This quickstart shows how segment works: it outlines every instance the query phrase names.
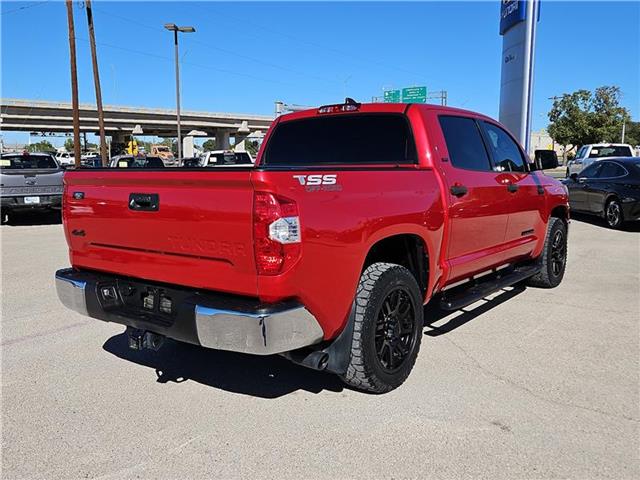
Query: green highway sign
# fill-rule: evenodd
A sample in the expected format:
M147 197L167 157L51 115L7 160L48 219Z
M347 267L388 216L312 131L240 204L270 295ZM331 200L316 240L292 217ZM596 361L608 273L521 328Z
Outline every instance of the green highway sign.
M401 101L401 94L400 90L391 90L387 91L383 91L384 98L384 102L387 103L400 103Z
M410 87L402 89L402 102L407 103L426 103L427 89L423 86L419 87Z

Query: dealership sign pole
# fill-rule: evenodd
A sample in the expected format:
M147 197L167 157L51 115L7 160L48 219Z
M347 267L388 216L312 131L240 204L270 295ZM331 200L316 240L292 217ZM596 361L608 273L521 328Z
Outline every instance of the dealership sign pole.
M530 140L535 43L536 35L536 26L539 19L539 0L502 0L500 14L500 33L503 37L499 119L512 133L528 151Z

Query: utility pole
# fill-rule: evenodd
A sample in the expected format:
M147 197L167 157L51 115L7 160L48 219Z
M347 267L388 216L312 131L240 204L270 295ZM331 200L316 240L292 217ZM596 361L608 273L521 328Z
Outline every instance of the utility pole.
M73 126L74 152L75 167L79 168L81 159L80 136L79 111L78 98L77 70L76 59L75 33L74 26L72 0L66 0L67 15L69 34L70 60L72 96Z
M85 0L90 43L92 59L95 90L100 140L100 153L103 166L107 166L109 161L105 135L104 118L102 99L96 48L93 18L92 11L91 0Z
M624 143L625 139L626 123L626 119L623 119L622 133L621 136L621 143Z

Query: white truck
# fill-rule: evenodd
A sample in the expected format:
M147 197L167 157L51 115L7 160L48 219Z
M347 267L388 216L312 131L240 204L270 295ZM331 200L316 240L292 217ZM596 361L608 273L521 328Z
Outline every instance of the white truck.
M578 151L575 158L567 162L566 176L567 178L574 173L578 173L596 161L606 158L617 157L633 157L633 149L629 144L615 143L600 143L598 144L588 144L581 147Z

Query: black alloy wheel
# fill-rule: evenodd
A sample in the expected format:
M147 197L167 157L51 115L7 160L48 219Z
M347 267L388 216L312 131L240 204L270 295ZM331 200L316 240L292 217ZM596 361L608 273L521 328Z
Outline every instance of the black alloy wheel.
M414 311L415 309L409 292L403 287L397 287L389 293L383 302L377 317L374 341L378 361L383 370L388 373L393 373L400 369L412 350L416 326Z
M566 244L564 232L563 230L556 230L554 233L551 245L551 272L553 276L557 277L561 275L564 271L566 260Z

